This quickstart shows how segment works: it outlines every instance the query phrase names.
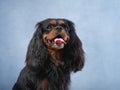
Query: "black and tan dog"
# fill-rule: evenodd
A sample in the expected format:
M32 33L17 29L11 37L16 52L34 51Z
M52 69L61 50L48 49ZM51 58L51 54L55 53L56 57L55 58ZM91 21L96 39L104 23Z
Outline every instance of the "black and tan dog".
M72 72L76 72L82 69L84 65L84 53L81 42L77 35L76 36L74 25L71 21L64 19L47 19L45 20L40 22L36 25L37 29L34 34L29 44L27 53L26 58L26 65L23 70L22 70L18 79L13 88L13 90L69 90L70 78L70 73Z

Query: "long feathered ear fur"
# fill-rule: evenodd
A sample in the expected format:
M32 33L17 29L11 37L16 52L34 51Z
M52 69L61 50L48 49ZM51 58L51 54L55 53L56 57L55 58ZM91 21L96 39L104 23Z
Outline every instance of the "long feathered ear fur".
M85 60L84 56L84 52L82 47L82 43L75 32L74 24L70 21L67 21L69 25L70 29L70 33L69 31L70 35L70 40L68 44L65 48L63 52L63 56L62 54L64 60L67 64L67 68L68 66L70 70L75 72L82 69L84 65Z
M27 53L26 58L26 63L29 68L34 71L39 70L38 68L43 67L45 62L45 60L47 60L48 55L48 51L47 50L43 44L42 37L42 27L41 22L37 24L36 27L37 29L34 34L29 44Z

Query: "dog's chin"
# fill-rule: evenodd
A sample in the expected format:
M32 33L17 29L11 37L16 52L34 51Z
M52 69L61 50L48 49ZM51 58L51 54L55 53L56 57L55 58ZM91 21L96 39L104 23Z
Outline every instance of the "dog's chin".
M53 49L57 49L58 50L63 49L65 45L62 43L55 43L50 47Z

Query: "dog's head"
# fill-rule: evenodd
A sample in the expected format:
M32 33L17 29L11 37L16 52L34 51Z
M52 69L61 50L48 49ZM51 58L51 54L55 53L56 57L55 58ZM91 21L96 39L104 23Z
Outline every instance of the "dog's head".
M40 25L41 25L42 29L41 27L42 32L42 36L44 44L48 47L46 48L54 49L58 49L56 50L60 49L63 49L65 45L67 45L69 41L70 37L69 35L70 35L69 31L70 31L69 21L68 21L64 19L48 19L43 21L37 24Z
M36 24L37 29L34 34L29 44L28 48L27 55L26 59L27 65L33 68L33 66L35 70L37 70L36 67L38 67L42 65L44 65L45 61L48 60L50 54L53 58L55 56L56 61L58 59L64 61L65 65L72 71L77 71L82 69L84 65L84 52L82 47L82 43L75 32L74 24L70 21L65 19L47 19L45 20L40 22ZM56 55L51 54L50 50L59 52L59 54L54 54ZM60 56L59 57L59 58L56 57Z

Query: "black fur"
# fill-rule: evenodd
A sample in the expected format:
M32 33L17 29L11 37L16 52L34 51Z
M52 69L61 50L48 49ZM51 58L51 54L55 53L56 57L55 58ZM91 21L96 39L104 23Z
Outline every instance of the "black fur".
M56 66L52 61L50 57L50 55L47 48L46 47L43 42L42 36L45 31L44 29L45 25L46 24L47 24L50 19L48 19L38 23L37 25L37 29L34 34L29 44L27 53L26 58L26 65L22 71L21 72L19 77L12 90L69 90L70 78L70 73L72 72L76 72L82 69L84 65L84 52L82 46L82 44L80 40L76 34L75 31L74 24L70 21L65 19L61 19L67 22L67 23L70 29L69 33L70 39L69 43L66 45L62 51L61 56L60 55L61 60L63 60L65 64L63 65ZM48 84L47 88L44 88L44 89L40 87L40 83L45 79L47 79L49 84Z

